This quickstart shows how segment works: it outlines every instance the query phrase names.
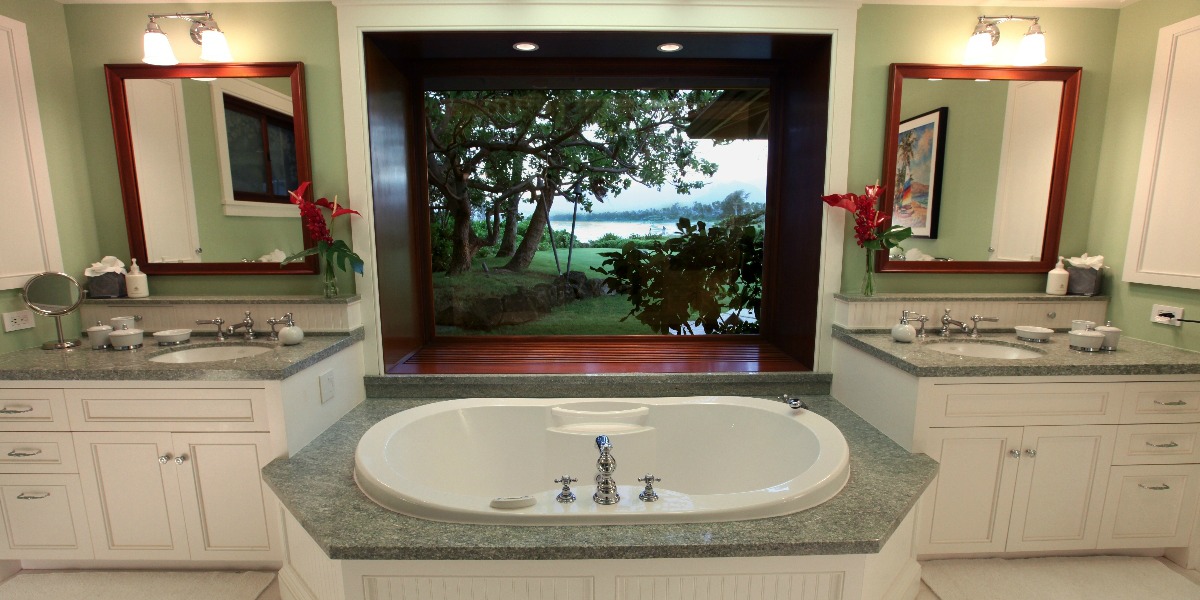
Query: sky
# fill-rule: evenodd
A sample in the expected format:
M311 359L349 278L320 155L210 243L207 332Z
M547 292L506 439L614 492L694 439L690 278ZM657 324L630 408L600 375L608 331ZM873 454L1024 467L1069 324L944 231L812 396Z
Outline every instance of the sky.
M670 205L677 202L688 206L698 200L709 202L722 199L729 193L741 188L749 193L748 202L764 202L767 167L767 140L739 140L723 145L714 145L711 140L698 140L697 155L720 165L707 186L684 196L677 195L671 186L665 186L659 191L636 184L628 190L593 205L593 212L626 211ZM555 204L552 213L568 212L571 206L560 199ZM714 193L720 197L710 198Z

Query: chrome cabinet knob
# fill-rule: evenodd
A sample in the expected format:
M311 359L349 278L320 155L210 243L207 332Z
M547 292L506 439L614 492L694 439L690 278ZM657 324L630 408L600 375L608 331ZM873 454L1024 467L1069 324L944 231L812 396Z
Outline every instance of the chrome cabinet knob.
M1020 458L1021 454L1020 450L1014 449L1009 451L1010 456L1015 459L1016 459Z
M165 464L171 460L172 456L168 453L169 454L165 454L158 457L158 462L161 464Z
M1036 449L1030 448L1025 451L1026 455L1032 458L1036 457L1037 453Z
M180 455L174 459L175 464L180 465L184 464L184 463L188 458L186 454L182 454Z

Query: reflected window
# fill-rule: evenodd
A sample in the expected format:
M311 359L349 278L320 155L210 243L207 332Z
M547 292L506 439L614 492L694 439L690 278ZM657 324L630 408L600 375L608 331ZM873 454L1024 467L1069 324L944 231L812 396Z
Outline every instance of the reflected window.
M231 176L235 200L244 201L289 203L288 191L299 187L293 117L225 93L223 97Z

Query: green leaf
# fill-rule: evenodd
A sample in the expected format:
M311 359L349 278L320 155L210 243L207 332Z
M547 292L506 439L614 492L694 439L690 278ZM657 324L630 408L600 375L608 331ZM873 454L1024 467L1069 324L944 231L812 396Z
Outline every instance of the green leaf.
M317 247L313 247L301 251L285 258L280 264L281 267L290 263L300 261L307 257L318 253L319 251Z

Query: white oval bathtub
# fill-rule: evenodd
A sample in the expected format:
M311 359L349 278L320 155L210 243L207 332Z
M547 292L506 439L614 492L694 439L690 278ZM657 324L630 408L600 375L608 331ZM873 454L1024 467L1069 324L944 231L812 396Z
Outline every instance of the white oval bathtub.
M355 480L362 491L375 502L391 510L416 517L447 522L522 525L676 523L742 520L784 515L821 504L839 493L849 477L849 452L844 436L829 420L807 410L794 410L781 402L745 397L693 397L681 398L464 399L439 402L400 412L377 423L360 439L355 456ZM621 501L605 507L594 502L598 435L609 436ZM570 504L555 501L561 487L553 481L565 474L580 480L572 488L579 499ZM644 486L636 480L650 472L662 480L654 486L661 499L645 503L637 498ZM522 498L533 505L519 508L492 508L493 499Z

